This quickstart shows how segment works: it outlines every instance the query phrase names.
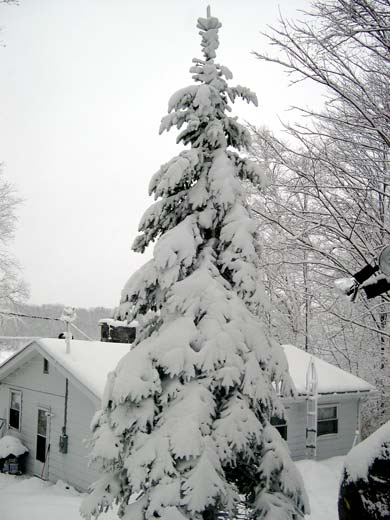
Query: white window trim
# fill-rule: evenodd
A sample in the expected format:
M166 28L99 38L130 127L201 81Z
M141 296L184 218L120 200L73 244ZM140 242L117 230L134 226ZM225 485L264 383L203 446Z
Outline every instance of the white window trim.
M336 438L339 434L339 404L337 403L325 403L327 404L322 404L317 406L317 440L327 439L332 438ZM318 410L321 408L331 408L329 407L336 408L336 415L335 419L329 419L323 420L324 422L327 420L337 420L337 433L331 433L320 435L318 435L318 422L322 422L318 420Z
M23 406L22 397L22 391L9 388L9 397L8 418L8 429L19 432L21 431L22 417L22 410ZM12 393L17 394L19 394L20 398L19 423L19 428L16 428L10 424L11 399Z

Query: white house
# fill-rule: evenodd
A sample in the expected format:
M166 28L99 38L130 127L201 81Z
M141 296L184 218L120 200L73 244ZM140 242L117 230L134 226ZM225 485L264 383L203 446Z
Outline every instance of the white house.
M283 399L286 412L286 422L278 426L279 431L287 441L294 461L307 458L306 441L307 413L308 396L307 387L307 373L310 361L313 359L318 381L317 388L318 395L316 411L317 419L317 451L316 458L320 460L348 453L354 444L356 432L360 431L360 403L367 398L369 392L375 392L375 388L365 381L292 345L283 345L289 366L289 371L294 383L297 393L296 398L287 398Z
M119 360L129 351L130 345L105 342L72 340L70 354L66 353L65 343L64 339L40 339L32 341L13 355L0 366L0 417L6 419L6 426L0 434L7 432L18 436L29 450L27 461L27 472L54 482L59 479L64 480L80 490L85 490L97 477L96 472L88 466L87 459L89 449L85 441L90 437L90 422L96 410L99 406L108 372L114 369Z
M61 339L35 339L13 355L0 366L0 418L5 419L6 427L0 431L0 436L9 433L18 436L29 450L27 461L27 472L51 481L64 480L80 490L85 490L97 477L96 472L87 465L88 446L84 440L90 437L89 425L96 410L99 406L108 372L115 368L119 360L130 348L129 344L105 342L72 340L70 353L66 354L65 341ZM316 358L315 363L319 379L318 390L318 458L344 454L352 447L355 431L359 423L359 402L374 388L366 382ZM306 353L288 344L284 348L289 363L290 371L298 393L295 399L285 399L287 422L278 425L279 431L286 437L294 459L306 458L306 371L311 357Z

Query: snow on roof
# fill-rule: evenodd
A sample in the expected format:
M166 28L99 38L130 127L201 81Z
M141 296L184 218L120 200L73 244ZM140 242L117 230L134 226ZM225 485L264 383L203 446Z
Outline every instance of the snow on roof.
M60 363L67 370L99 397L102 397L108 372L114 370L118 362L129 350L130 344L93 341L71 340L71 354L65 354L65 339L40 339L36 342ZM315 365L318 376L318 390L319 394L353 392L374 390L373 386L361 379L314 356ZM306 371L312 356L306 352L292 345L282 345L288 361L290 373L298 393L306 394Z
M71 340L71 350L69 354L66 353L65 339L41 338L31 342L23 348L19 352L36 343L45 352L88 389L98 398L102 398L108 373L116 368L119 361L130 349L130 344L94 341ZM311 358L313 356L318 377L318 394L374 391L374 387L365 381L318 358L292 345L282 345L287 358L291 376L298 394L306 394L306 372ZM17 353L10 357L16 357Z
M71 340L70 345L70 354L66 353L65 339L58 339L47 338L35 340L37 344L63 367L97 396L102 397L108 373L114 370L118 362L130 350L130 344L94 341L75 340Z
M318 393L321 394L375 391L374 387L360 378L351 374L292 345L282 345L286 355L289 367L289 371L292 378L298 394L306 394L306 373L311 358L313 357L318 378Z

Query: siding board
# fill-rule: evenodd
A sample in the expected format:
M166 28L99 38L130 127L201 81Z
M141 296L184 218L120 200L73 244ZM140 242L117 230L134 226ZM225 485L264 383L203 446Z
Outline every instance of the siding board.
M331 397L320 397L318 401L319 405L326 404L338 406L338 432L336 435L324 436L317 437L317 459L320 460L340 455L345 455L352 447L357 426L358 406L358 397L352 396L349 398L338 399L336 395ZM293 459L298 460L306 458L306 400L294 403L289 403L286 414L288 425L288 445Z
M68 404L67 433L69 437L68 454L59 453L59 440L64 422L65 394L65 378L53 365L49 365L49 374L43 374L43 357L37 353L28 361L22 365L3 380L0 389L0 416L8 419L8 401L10 388L22 390L22 403L21 432L12 431L29 449L26 468L28 473L34 474L34 465L36 450L37 407L49 408L51 414L50 421L50 449L45 477L49 480L55 482L59 479L67 482L81 491L87 490L90 484L97 479L98 475L96 471L89 467L87 459L89 450L83 441L90 437L89 425L95 411L95 404L70 382L68 390Z

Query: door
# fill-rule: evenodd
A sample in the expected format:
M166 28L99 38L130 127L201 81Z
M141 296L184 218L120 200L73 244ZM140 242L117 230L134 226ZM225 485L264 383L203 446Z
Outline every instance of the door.
M48 464L50 445L49 441L50 411L45 408L38 408L37 413L37 426L36 445L34 467L34 474L39 477L45 480L47 479L48 471Z

